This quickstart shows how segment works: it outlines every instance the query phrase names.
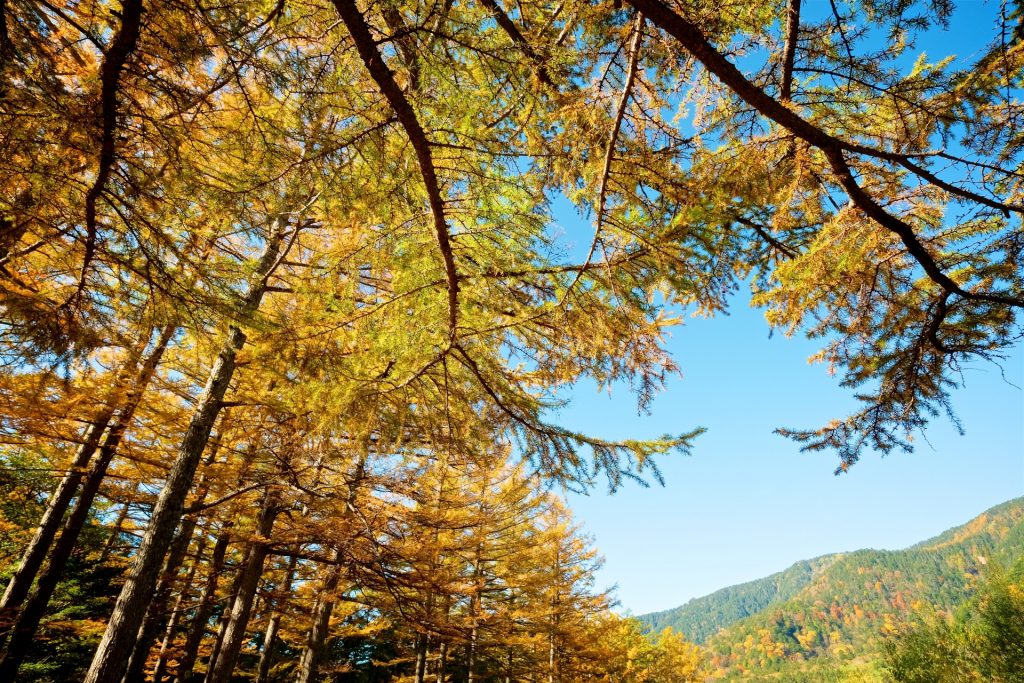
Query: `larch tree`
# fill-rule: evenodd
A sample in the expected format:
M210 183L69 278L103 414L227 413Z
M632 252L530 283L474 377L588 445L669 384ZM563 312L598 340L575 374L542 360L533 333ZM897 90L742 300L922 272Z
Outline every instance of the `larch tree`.
M629 383L643 411L676 364L663 343L679 309L714 315L748 282L774 328L823 339L820 355L856 393L862 408L819 429L779 429L809 449L837 451L841 472L869 450L910 449L912 436L951 405L964 363L1000 359L1021 337L1022 276L1019 86L1024 52L1022 12L1002 16L1002 38L966 68L912 59L915 35L949 20L952 4L850 0L813 13L798 0L717 4L674 0L429 2L422 0L187 3L140 0L6 0L0 7L0 456L19 479L9 486L38 519L0 522L19 531L2 547L10 576L0 610L0 638L9 641L0 670L12 677L79 559L121 576L89 672L76 672L92 683L145 677L227 681L241 668L265 681L282 673L310 682L329 666L379 667L416 681L519 679L539 670L550 683L612 677L641 680L700 670L698 654L668 636L641 648L633 624L608 617L609 599L589 584L596 558L544 484L576 489L658 476L657 456L689 450L700 429L645 441L600 439L562 427L551 417L570 387ZM553 206L565 199L591 222L583 237L560 233ZM29 473L32 468L54 473L48 493ZM603 632L609 641L597 656L590 642Z

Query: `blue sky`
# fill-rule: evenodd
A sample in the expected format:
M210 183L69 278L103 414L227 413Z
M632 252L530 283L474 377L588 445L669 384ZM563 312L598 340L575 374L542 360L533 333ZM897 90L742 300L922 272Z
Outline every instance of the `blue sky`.
M936 420L912 454L869 455L839 478L832 474L838 462L833 454L802 454L796 444L771 433L775 427L817 427L829 419L843 416L855 405L850 391L840 387L824 366L806 362L819 346L802 338L770 337L762 312L748 308L745 293L738 297L730 316L688 320L675 331L668 345L685 376L672 379L654 404L652 415L637 416L634 398L623 388L610 397L587 385L575 388L572 404L559 413L560 424L606 438L645 438L706 426L709 431L698 439L693 455L662 460L666 487L627 485L615 494L569 495L570 505L607 560L597 579L601 586L617 585L622 608L637 613L670 608L716 589L776 572L801 559L861 548L902 548L962 523L995 504L1024 494L1024 390L1024 350L1018 349L1001 368L980 363L964 371L966 386L953 397L966 434L961 437L947 420ZM976 56L993 34L998 2L962 1L948 31L936 31L917 43L933 61L953 53ZM555 215L572 239L589 240L590 223L562 210Z
M674 333L669 346L684 372L656 399L652 415L637 416L633 398L624 390L600 395L591 387L579 387L571 407L560 412L561 423L607 438L650 437L684 431L698 425L708 427L691 456L673 456L662 460L666 486L645 489L630 483L612 496L598 490L588 496L570 495L570 505L607 560L597 579L602 586L617 584L622 607L636 613L669 608L722 587L776 572L803 558L867 547L901 549L963 522L998 503L1024 494L1024 391L1024 354L1018 352L1000 368L979 364L966 372L966 387L955 395L955 405L967 434L961 437L946 420L936 421L912 454L868 455L843 476L832 474L838 462L833 454L801 454L797 445L771 432L777 426L812 427L844 414L854 403L823 366L806 362L818 346L805 340L769 334L762 315L739 302L731 316L712 319L690 319Z

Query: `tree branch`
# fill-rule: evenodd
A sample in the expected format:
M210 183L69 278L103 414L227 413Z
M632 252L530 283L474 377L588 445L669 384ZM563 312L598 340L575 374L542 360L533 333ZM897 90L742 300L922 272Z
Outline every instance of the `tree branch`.
M206 502L198 501L184 508L183 515L189 515L204 511L220 505L253 490L266 486L266 482L258 482L231 492L215 500Z
M799 255L797 251L780 241L770 234L764 227L741 215L737 214L732 217L739 223L754 230L757 234L771 246L783 254L788 258L795 258Z
M909 159L901 159L898 163L905 168L926 181L952 194L998 210L1008 219L1011 211L1024 214L1024 206L1004 203L949 183L936 176L932 172Z
M643 15L639 11L636 17L628 52L628 61L626 77L614 117L606 149L602 171L599 184L594 236L583 265L566 291L566 295L571 291L591 262L601 238L607 195L607 188L618 138L637 72L638 64L639 50L642 39Z
M444 204L427 137L411 105L395 81L392 73L385 63L370 33L365 19L356 6L354 0L334 0L333 4L354 41L358 54L372 77L391 106L404 129L414 149L427 193L437 241L444 263L448 291L449 325L449 336L455 339L458 319L458 298L459 282L444 210Z
M1024 307L1024 300L1012 297L967 291L945 274L908 224L889 213L857 183L850 168L845 159L842 150L832 147L823 150L840 184L855 206L880 225L899 236L908 252L921 266L929 278L943 289L967 299L982 300L1005 305Z
M730 61L708 42L699 28L658 0L628 0L634 7L643 12L651 21L671 35L727 87L761 114L777 123L824 153L837 179L856 207L881 226L898 235L910 254L921 266L929 278L943 289L968 299L983 300L1009 306L1024 307L1024 299L991 294L966 291L944 273L917 236L912 227L887 211L858 184L844 156L844 151L867 155L896 163L905 161L904 155L874 149L836 138L801 117L747 79Z
M479 0L479 2L493 14L498 25L522 51L537 69L537 76L542 84L553 87L554 85L546 68L542 56L536 52L511 19L496 2L496 0Z
M104 190L115 161L115 144L118 112L117 105L121 74L130 56L136 48L141 28L142 0L124 0L120 13L121 26L105 56L101 68L101 114L102 124L100 140L100 157L96 178L85 199L86 242L78 293L85 289L85 278L95 253L97 236L96 213L96 202Z

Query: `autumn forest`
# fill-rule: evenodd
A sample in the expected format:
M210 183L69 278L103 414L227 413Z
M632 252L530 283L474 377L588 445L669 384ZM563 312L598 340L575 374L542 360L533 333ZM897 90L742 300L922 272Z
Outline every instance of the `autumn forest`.
M986 50L967 63L920 58L914 37L949 23L952 1L435 0L0 0L0 581L0 681L185 682L682 683L730 674L689 636L623 616L593 574L601 558L563 500L563 492L661 483L659 460L700 450L701 426L687 423L661 438L610 440L565 427L556 414L580 382L628 387L642 412L678 367L664 340L681 316L725 314L738 290L749 290L772 329L818 340L817 357L856 398L855 409L824 424L778 430L798 448L832 454L839 475L865 457L905 451L930 420L953 420L964 364L998 362L1021 340L1022 276L1024 11L1004 2ZM1013 551L977 598L1011 636L1024 622L1024 585ZM555 203L568 205L589 224L588 234L565 234L555 217ZM911 636L889 654L897 676L918 651Z

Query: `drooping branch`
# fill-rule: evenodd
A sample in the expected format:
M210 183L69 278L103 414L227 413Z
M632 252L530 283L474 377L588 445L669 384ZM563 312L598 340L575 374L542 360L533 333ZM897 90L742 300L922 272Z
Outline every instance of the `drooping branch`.
M954 185L940 178L926 168L909 159L901 159L898 163L905 168L926 181L944 190L949 193L1000 211L1009 219L1010 211L1024 212L1024 206L1004 203Z
M105 188L115 162L118 109L118 99L121 83L121 76L127 62L137 46L141 28L142 0L124 0L120 13L121 25L104 57L100 73L101 87L100 101L101 113L100 156L96 177L85 198L86 241L79 287L79 293L85 288L85 279L96 249L97 233L96 205Z
M840 184L858 209L881 226L896 234L930 279L943 289L964 298L1024 308L1024 299L1013 297L964 290L944 272L910 225L890 213L861 187L855 178L845 158L844 152L862 154L898 163L905 159L904 155L878 150L836 138L803 118L750 81L720 52L709 42L697 26L658 0L629 0L630 4L643 13L655 24L671 35L710 72L737 95L761 114L787 129L793 134L821 150L825 155Z
M448 292L449 324L449 336L455 338L458 320L458 298L459 282L445 214L444 203L431 153L429 141L411 105L398 85L378 49L365 20L353 0L334 0L334 6L353 39L358 53L371 76L391 106L404 129L414 149L427 193L434 225L436 239L444 262Z
M894 233L899 237L909 253L919 264L931 280L946 291L968 299L980 300L1012 306L1024 307L1024 300L999 295L966 291L946 274L927 250L910 225L889 213L857 183L841 149L825 148L823 150L840 184L855 206L875 222Z
M612 123L600 178L596 206L595 229L593 238L583 265L571 285L567 289L567 293L573 288L592 261L598 245L601 240L601 232L603 226L608 185L621 126L630 97L637 73L640 46L642 39L643 15L638 12L636 17L628 50L628 61L625 80Z

